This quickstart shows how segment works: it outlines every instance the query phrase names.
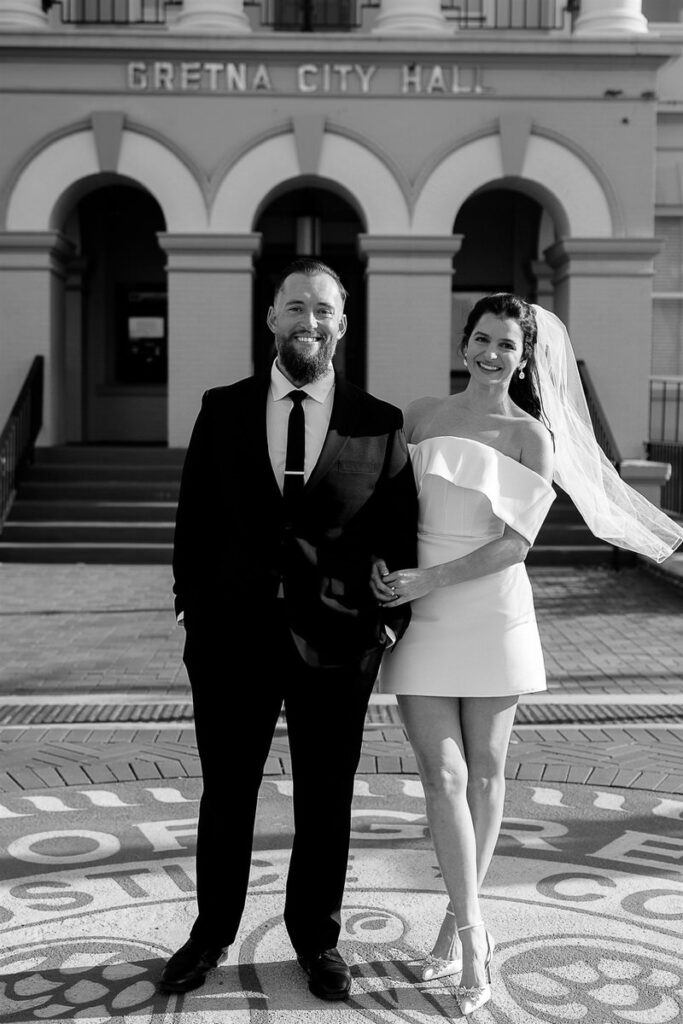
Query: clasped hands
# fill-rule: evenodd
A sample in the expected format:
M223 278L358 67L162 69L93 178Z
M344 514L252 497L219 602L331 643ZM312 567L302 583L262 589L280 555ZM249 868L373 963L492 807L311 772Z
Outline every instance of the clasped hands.
M431 568L421 569L417 568L397 570L391 573L383 560L377 559L374 563L371 571L370 586L373 595L379 604L392 607L397 607L424 596L436 588Z

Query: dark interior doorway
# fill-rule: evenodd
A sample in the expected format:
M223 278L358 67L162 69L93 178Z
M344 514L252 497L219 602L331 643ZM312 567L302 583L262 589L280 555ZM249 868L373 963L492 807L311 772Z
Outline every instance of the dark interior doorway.
M338 273L348 293L346 306L349 328L335 356L336 371L363 388L366 377L366 304L365 267L358 254L357 237L364 227L358 214L347 201L335 193L321 187L298 187L280 195L267 205L258 218L254 230L262 233L263 241L260 258L256 261L253 312L253 357L255 372L265 372L274 358L272 335L266 323L267 310L272 303L274 286L282 271L296 257L309 255L318 257Z
M83 441L102 443L163 443L167 436L166 411L168 367L167 292L165 257L157 241L157 232L166 230L163 215L156 201L147 192L128 184L110 184L92 191L79 201L77 209L81 245L83 364Z
M513 292L530 301L536 301L538 287L533 265L538 259L539 237L543 207L534 199L518 191L496 187L476 193L463 204L455 220L454 233L463 235L461 247L454 257L451 377L451 394L463 390L469 377L463 367L459 347L463 327L472 305L482 296L497 291Z

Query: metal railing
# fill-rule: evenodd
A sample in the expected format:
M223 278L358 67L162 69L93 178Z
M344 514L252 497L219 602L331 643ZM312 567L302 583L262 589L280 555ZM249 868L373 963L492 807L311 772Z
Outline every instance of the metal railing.
M650 380L649 401L649 441L647 445L647 453L650 460L670 463L672 468L671 478L662 488L662 507L668 511L679 513L683 513L683 376L652 376Z
M587 368L583 360L577 360L577 363L586 401L597 441L607 458L619 472L621 461L621 457L617 443Z
M607 417L587 368L583 360L577 360L577 364L586 402L596 439L606 457L613 465L617 473L621 473L621 455L615 438L610 427ZM631 556L615 545L611 545L612 551L612 564L615 569L620 569L623 564L630 564Z
M129 25L163 25L167 22L166 10L167 6L178 6L182 0L43 0L43 9L48 10L53 6L58 6L60 10L60 19L63 24L124 26Z
M576 12L578 5L570 0L442 0L441 6L449 20L453 20L459 29L496 30L556 31L564 28L570 15Z
M554 31L564 28L570 15L578 10L578 0L442 0L441 7L447 17L458 29ZM273 28L277 31L308 32L349 31L361 28L364 23L364 12L368 10L378 11L382 0L244 0L244 7L257 9L256 17L261 26ZM163 26L167 21L167 8L180 6L183 0L42 0L45 12L57 5L60 10L60 19L63 24L124 26L129 25Z
M649 441L646 446L648 460L669 463L672 471L669 481L663 485L661 492L661 504L663 509L669 512L683 514L683 442L669 442Z
M35 442L42 425L44 366L44 357L36 356L12 409L7 422L0 436L0 531L10 509L16 488L17 477L24 465L32 460Z
M683 442L683 376L651 376L650 380L649 401L649 437L651 441L664 442Z

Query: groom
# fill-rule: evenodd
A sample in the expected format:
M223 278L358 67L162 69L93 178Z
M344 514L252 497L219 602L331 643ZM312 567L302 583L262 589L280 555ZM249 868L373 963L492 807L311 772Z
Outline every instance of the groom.
M350 972L336 948L349 848L350 810L368 700L390 630L399 637L408 624L408 606L380 611L368 586L373 558L381 558L391 567L416 564L416 496L399 411L338 377L331 363L338 343L346 332L345 291L335 271L313 259L299 259L288 268L278 284L268 316L277 354L269 374L206 391L185 459L177 515L174 557L176 609L186 628L184 659L192 686L196 732L204 785L199 817L197 849L197 916L187 943L170 958L161 976L161 990L180 993L200 986L235 938L246 901L258 791L274 730L284 702L292 762L294 835L285 895L284 922L311 991L322 999L345 999L350 991Z

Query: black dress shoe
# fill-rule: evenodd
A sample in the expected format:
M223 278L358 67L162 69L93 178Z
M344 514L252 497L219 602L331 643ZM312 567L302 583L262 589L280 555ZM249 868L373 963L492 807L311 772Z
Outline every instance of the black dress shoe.
M332 1001L347 999L350 993L351 983L351 976L350 969L336 949L330 949L319 953L309 954L297 954L297 960L309 977L309 990L319 998Z
M161 975L159 987L162 992L175 993L183 993L197 988L204 984L207 973L214 968L225 954L227 947L209 946L190 938L168 961Z

